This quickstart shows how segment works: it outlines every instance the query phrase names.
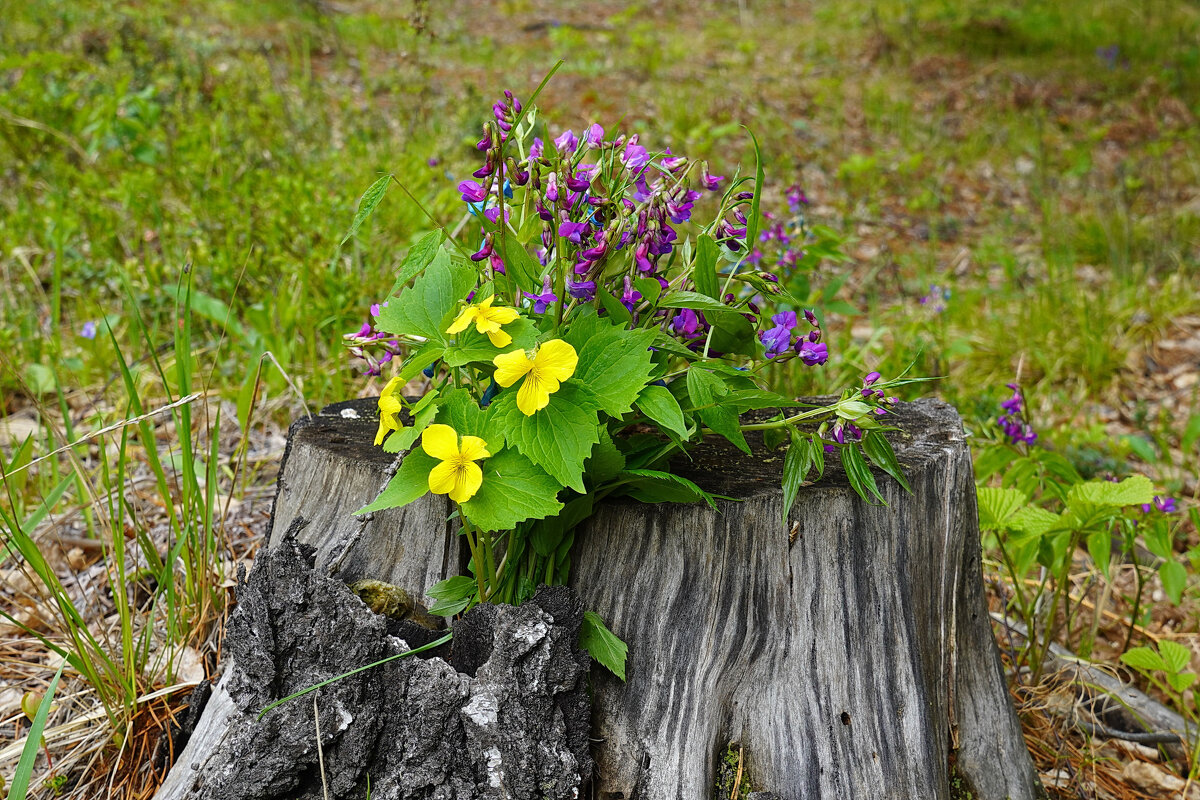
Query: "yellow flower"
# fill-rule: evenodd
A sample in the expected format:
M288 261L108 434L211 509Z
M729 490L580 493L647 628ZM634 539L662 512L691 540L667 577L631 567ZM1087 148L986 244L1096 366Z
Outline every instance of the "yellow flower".
M519 315L515 309L504 307L491 308L491 304L496 299L492 296L477 304L470 304L463 310L446 332L450 334L456 334L466 330L473 321L478 332L487 335L494 346L503 348L512 342L513 337L501 330L501 326L517 319Z
M517 406L528 417L549 404L549 395L559 390L561 382L566 380L574 374L578 361L577 353L570 344L560 339L546 341L531 357L524 351L519 350L497 356L492 360L497 368L494 377L499 386L508 387L524 376L524 381L517 395Z
M483 477L481 468L473 462L491 456L483 439L473 436L462 436L460 446L458 433L448 425L432 424L422 433L422 447L426 454L442 461L430 471L428 482L430 491L436 494L448 494L451 500L460 503L467 501L479 490Z
M380 415L379 427L374 442L376 446L380 445L390 431L399 431L403 426L400 420L400 414L403 409L400 393L405 386L396 375L385 386L379 399L378 404Z

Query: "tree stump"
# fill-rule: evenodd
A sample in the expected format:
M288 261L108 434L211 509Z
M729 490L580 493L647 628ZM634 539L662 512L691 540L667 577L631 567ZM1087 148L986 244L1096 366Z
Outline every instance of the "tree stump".
M1043 797L1007 692L984 600L972 465L959 418L953 408L935 399L900 405L889 419L901 429L889 436L914 491L911 496L883 474L876 475L887 506L866 504L854 494L836 462L821 481L802 489L786 525L781 522L781 452L767 452L758 438L749 457L717 439L703 443L673 467L712 493L729 497L715 511L704 506L607 501L579 528L572 551L571 585L629 646L626 683L593 669L593 797L615 800L687 800L712 796L718 764L733 747L751 786L787 799L906 798L1021 800ZM440 579L462 572L465 561L445 497L435 496L358 521L350 513L374 499L394 458L372 445L376 424L372 400L335 405L293 426L280 478L269 548L275 549L298 517L307 522L296 538L316 549L316 567L348 582L368 577L396 584L418 596ZM204 743L221 724L218 701L192 740Z

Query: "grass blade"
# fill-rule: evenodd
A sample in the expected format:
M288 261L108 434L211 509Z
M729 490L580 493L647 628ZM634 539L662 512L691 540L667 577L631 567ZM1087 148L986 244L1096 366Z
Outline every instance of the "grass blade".
M50 707L64 668L67 662L64 660L53 677L39 705L33 720L7 796L7 800L25 800L27 795L38 750L39 750Z

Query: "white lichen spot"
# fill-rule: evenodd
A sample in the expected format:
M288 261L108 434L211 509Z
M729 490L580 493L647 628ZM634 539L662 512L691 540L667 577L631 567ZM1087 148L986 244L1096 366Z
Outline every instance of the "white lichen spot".
M518 627L514 632L514 638L522 641L530 645L532 645L543 639L547 635L548 627L542 620L538 622Z
M489 785L494 788L500 788L502 784L503 772L501 764L502 757L499 748L494 746L485 753Z
M345 408L340 411L341 417L347 419L359 419L360 416L356 409L352 408Z
M493 726L497 723L498 701L494 694L488 692L475 694L462 710L463 715L479 727L486 727Z

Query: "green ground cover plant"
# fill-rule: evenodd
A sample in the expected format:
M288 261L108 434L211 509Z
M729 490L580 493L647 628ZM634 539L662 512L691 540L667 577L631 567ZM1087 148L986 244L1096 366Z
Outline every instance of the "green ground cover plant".
M729 174L756 158L746 127L757 133L765 177L757 202L767 212L755 250L792 295L817 312L832 360L819 369L773 366L763 372L769 390L789 397L836 393L871 371L944 376L933 391L957 404L977 442L994 442L1009 460L978 472L990 487L1023 492L1031 506L1062 517L1073 487L1143 473L1177 511L1122 504L1104 524L1042 534L1029 573L1013 579L996 535L988 562L1012 598L1019 583L1036 627L1108 664L1161 636L1196 649L1195 505L1200 433L1194 343L1198 340L1200 21L1189 3L939 2L609 4L553 14L523 0L473 4L460 15L423 3L73 3L46 0L0 7L0 407L5 611L38 634L4 630L2 679L43 692L53 675L42 656L56 648L71 656L44 736L53 751L60 722L99 711L91 753L107 748L104 779L128 769L148 734L140 727L157 691L175 685L189 647L211 659L233 564L248 553L254 534L234 513L271 481L282 426L303 408L386 388L361 376L377 363L343 358L344 334L370 322L369 299L384 297L418 242L441 223L460 240L460 180L479 166L477 111L508 86L528 92L560 56L567 61L539 99L548 128L579 131L604 121ZM1004 445L996 407L1010 381L1023 386L1040 441ZM414 194L388 192L346 240L363 188L390 173ZM66 792L86 797L83 763L55 758ZM1106 524L1118 535L1107 573L1088 541ZM0 736L15 742L29 723L0 702ZM84 594L77 575L95 575L108 593ZM1166 691L1163 697L1190 714L1191 694ZM1049 602L1076 616L1048 618Z

